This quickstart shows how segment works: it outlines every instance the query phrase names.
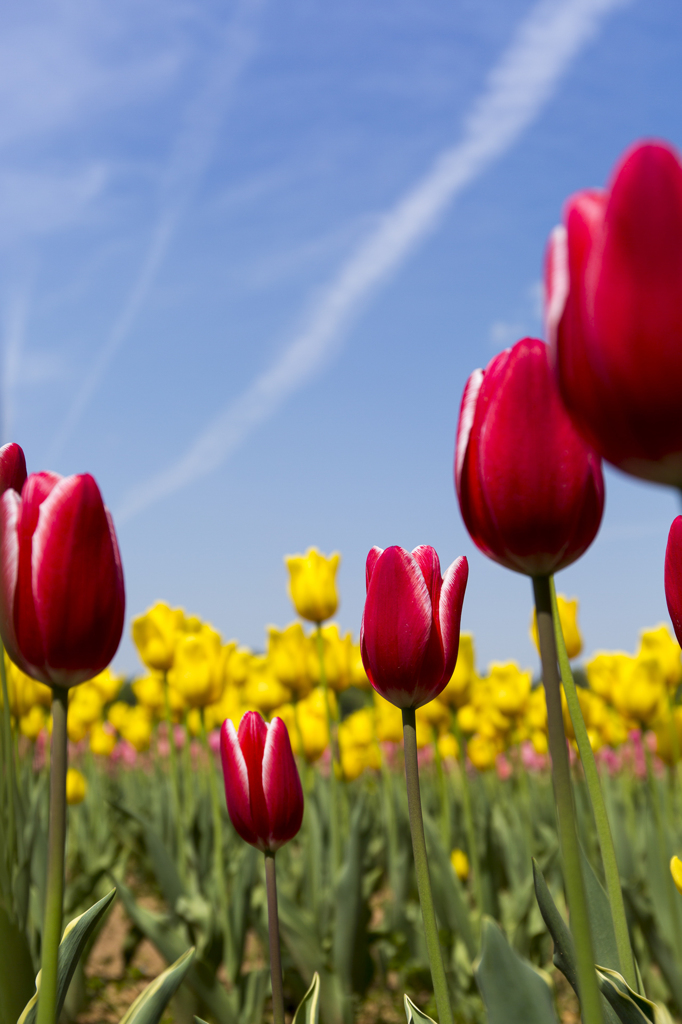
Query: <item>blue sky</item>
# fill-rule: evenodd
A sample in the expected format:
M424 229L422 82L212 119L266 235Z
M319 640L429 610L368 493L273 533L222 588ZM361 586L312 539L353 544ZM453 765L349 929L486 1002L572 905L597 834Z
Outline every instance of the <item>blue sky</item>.
M229 637L261 647L265 624L291 620L282 555L315 546L342 551L340 624L357 634L362 610L365 554L372 545L432 543L445 564L465 552L471 568L462 626L475 632L481 662L512 657L536 665L528 631L530 583L479 556L462 526L452 487L452 456L460 396L469 373L525 334L541 335L541 268L545 242L570 191L604 182L621 151L639 136L661 136L681 147L682 10L671 0L343 0L116 0L51 0L0 10L0 310L3 436L25 448L30 470L92 471L116 517L132 616L160 597L203 616ZM666 619L662 569L667 530L678 509L674 495L609 471L603 530L585 558L558 577L558 590L580 597L586 648L635 646L638 629ZM138 668L127 637L115 662L124 671Z

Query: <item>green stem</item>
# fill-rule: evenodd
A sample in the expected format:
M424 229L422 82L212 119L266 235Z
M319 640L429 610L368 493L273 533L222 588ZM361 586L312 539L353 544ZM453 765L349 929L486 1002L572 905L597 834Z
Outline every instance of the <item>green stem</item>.
M324 697L331 758L330 763L330 849L331 855L329 885L333 886L341 859L339 824L339 807L337 783L337 769L339 765L336 748L326 672L324 661L324 641L320 623L316 632L316 640L320 669L320 681L323 691Z
M644 730L642 730L642 744L644 749L647 778L657 839L657 846L661 859L661 868L665 882L667 899L669 904L672 921L676 955L678 960L682 958L682 929L680 925L677 903L677 896L669 865L670 861L670 854L664 828L662 816L658 789L653 771L651 756L646 740Z
M584 773L596 826L620 964L620 971L628 984L634 991L638 991L634 960L630 939L617 862L613 840L595 758L588 736L568 658L557 604L554 580L550 577L550 589L554 630L563 685Z
M419 782L415 712L413 708L402 708L405 770L409 817L417 884L425 933L426 943L439 1019L439 1024L453 1024L453 1016L439 939L430 880L421 805Z
M185 873L184 840L178 768L177 753L170 703L168 677L164 671L163 681L165 717L169 746L169 757L171 781L172 807L176 836L178 870L181 880L185 881Z
M271 974L272 1002L274 1024L284 1024L284 1004L278 917L276 880L275 857L274 852L265 851L265 868L268 914L269 945Z
M473 813L473 804L470 786L470 782L466 766L466 742L455 716L453 720L453 727L458 744L458 754L462 792L462 802L470 865L470 875L473 875L473 886L477 912L480 920L484 909L482 880L475 825Z
M45 912L42 935L41 975L37 1016L37 1024L56 1024L57 1007L58 954L62 928L66 828L66 802L68 689L53 686L52 713L53 718L51 750L48 839Z
M543 682L545 688L548 716L548 728L554 793L557 812L559 839L562 857L571 931L575 942L580 1003L584 1024L603 1024L601 1000L594 967L593 945L581 867L568 753L562 713L560 683L557 661L557 651L553 624L550 579L545 576L533 578Z

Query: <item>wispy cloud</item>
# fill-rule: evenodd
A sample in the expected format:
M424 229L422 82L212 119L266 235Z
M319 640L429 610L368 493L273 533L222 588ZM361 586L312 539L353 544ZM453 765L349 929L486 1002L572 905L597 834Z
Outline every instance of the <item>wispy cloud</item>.
M125 342L152 287L184 213L209 163L218 138L226 108L232 96L235 84L255 51L256 45L256 21L264 0L240 0L235 13L225 29L222 43L219 47L204 86L186 111L183 127L176 140L160 190L160 213L155 223L140 268L129 293L106 341L82 383L60 429L55 434L48 453L48 461L53 460L70 436L98 389L112 360Z
M217 416L176 462L127 495L117 511L118 522L123 522L217 468L245 441L253 429L276 413L286 399L322 369L338 347L344 332L370 296L403 262L428 233L433 230L456 195L513 145L553 95L561 78L580 49L595 36L604 17L625 0L540 0L520 25L512 41L490 73L485 86L465 121L461 140L438 156L429 170L380 218L377 225L353 252L310 308L304 328L271 366L253 381L244 393Z

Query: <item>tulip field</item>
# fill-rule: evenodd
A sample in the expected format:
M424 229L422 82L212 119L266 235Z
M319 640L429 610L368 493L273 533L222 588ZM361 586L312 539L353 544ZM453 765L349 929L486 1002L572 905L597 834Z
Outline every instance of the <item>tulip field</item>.
M682 307L682 163L669 145L653 142L636 145L622 159L607 190L573 196L547 250L546 317L549 343L525 337L470 375L463 394L456 440L454 482L462 519L475 545L501 567L529 577L529 630L539 654L539 672L508 662L479 664L474 636L459 631L470 568L463 555L443 569L433 546L372 548L366 558L366 598L358 635L343 634L336 623L339 555L310 550L284 559L295 620L284 628L268 627L257 652L225 638L199 616L158 602L130 623L140 670L126 679L110 669L125 624L125 585L115 526L93 477L28 471L23 450L14 442L0 448L0 830L0 1024L270 1024L471 1024L663 1024L682 1019L682 564L682 515L671 526L660 572L671 621L643 628L628 650L583 652L577 601L556 593L554 575L588 553L601 525L605 492L601 458L640 478L682 490L682 442L679 396Z

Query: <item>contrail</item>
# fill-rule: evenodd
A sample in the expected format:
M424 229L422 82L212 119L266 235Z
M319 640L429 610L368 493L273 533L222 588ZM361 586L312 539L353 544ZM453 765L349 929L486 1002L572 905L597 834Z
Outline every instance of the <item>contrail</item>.
M552 97L561 78L580 49L595 36L604 17L626 0L540 0L520 25L509 47L489 74L485 87L465 120L461 141L439 154L427 173L399 199L340 269L310 309L306 326L268 370L257 377L244 393L218 415L174 464L129 493L117 510L117 522L123 522L217 468L241 444L255 427L272 416L287 398L322 368L339 344L344 330L370 295L401 264L420 241L433 230L453 199L514 143Z
M126 340L162 264L182 215L211 157L230 95L236 82L254 53L256 46L254 25L264 0L241 0L234 17L225 29L223 43L215 60L209 80L186 114L186 123L177 140L161 188L161 210L155 225L137 277L105 343L88 373L48 451L47 462L52 461L62 449L100 385L111 361Z

